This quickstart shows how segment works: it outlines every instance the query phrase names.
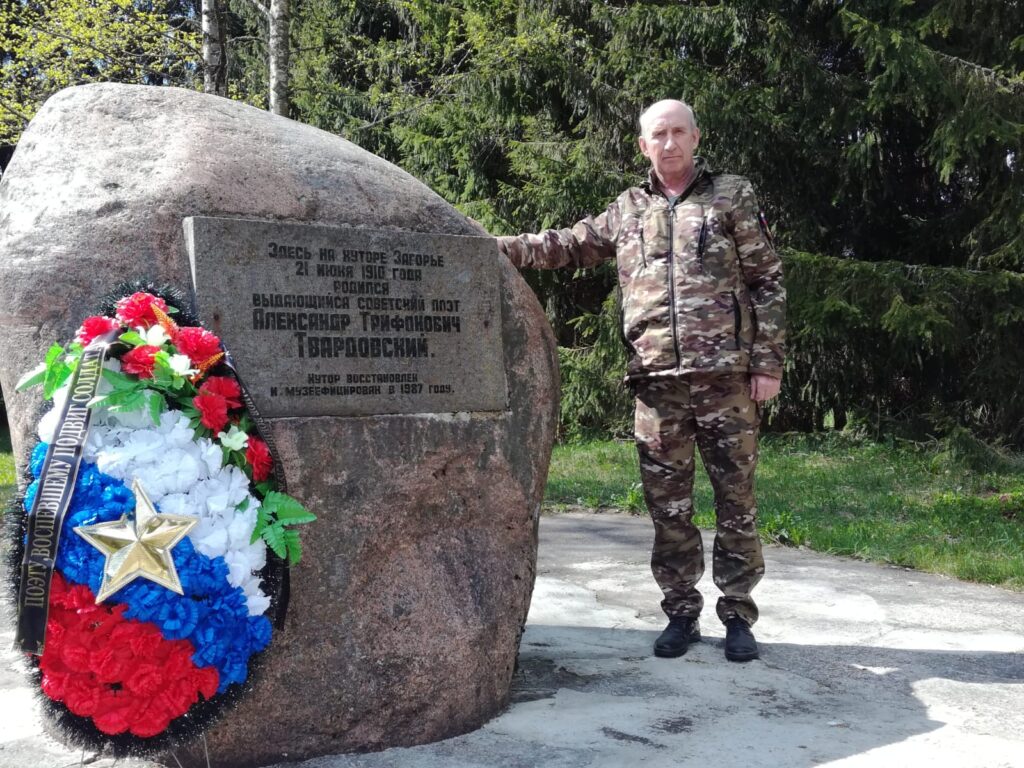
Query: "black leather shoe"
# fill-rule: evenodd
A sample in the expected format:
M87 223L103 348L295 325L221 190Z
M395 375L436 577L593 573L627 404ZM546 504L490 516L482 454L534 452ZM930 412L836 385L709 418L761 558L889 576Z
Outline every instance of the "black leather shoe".
M749 626L742 618L734 617L726 621L725 657L731 661L748 661L759 658L758 646Z
M690 643L699 641L701 637L698 619L689 617L674 617L669 620L668 625L654 643L654 656L668 658L679 657L686 653Z

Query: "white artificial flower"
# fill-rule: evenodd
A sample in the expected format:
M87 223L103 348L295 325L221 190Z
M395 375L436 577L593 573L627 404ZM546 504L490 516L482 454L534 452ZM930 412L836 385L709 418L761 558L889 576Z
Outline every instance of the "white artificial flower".
M250 503L244 511L237 511L229 522L227 528L229 545L236 548L243 548L248 546L256 524L258 502L250 497Z
M188 503L188 496L184 493L172 493L164 496L159 503L159 511L164 514L179 515L185 515L196 516L192 508Z
M247 602L248 612L250 616L259 616L265 614L270 605L270 597L258 591L252 595L247 595Z
M223 446L231 450L240 451L246 448L248 444L248 434L238 428L237 425L232 424L227 432L219 432L217 436Z
M186 355L180 354L174 354L169 356L169 366L173 372L180 376L184 377L194 375L198 370L192 367L190 358Z
M134 329L143 339L145 344L157 347L161 347L166 342L170 340L164 328L158 324L147 328L139 326Z
M150 401L160 395L150 390L145 390L142 394L145 399L145 405L139 408L128 411L110 412L105 409L107 423L130 429L139 429L153 425Z
M201 553L211 558L225 556L228 550L228 536L225 528L217 526L207 519L203 521L202 527L199 534L200 538L193 538L194 545Z
M266 563L266 544L261 540L250 544L261 502L249 493L249 478L237 466L225 465L221 446L207 438L196 438L188 417L180 411L169 410L162 413L158 424L153 424L147 410L144 419L135 422L121 414L111 414L101 405L96 410L93 427L85 448L85 460L95 463L99 470L129 485L137 478L157 508L164 514L178 514L196 517L198 522L188 535L197 551L210 558L223 557L228 567L230 585L244 590L250 615L263 615L269 606L269 597L262 592L259 573ZM41 439L51 440L57 417L46 415L38 427ZM246 435L233 427L226 436L231 440ZM60 400L55 397L55 409L59 415ZM67 389L57 397L66 397Z
M208 475L212 475L220 469L223 464L223 452L217 444L208 440L200 441L200 455L202 459L207 465Z

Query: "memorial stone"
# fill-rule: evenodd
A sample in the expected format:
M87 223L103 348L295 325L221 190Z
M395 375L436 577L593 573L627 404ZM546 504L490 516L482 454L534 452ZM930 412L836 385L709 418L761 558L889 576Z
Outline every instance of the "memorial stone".
M211 765L246 766L433 741L477 728L505 706L534 578L537 520L557 418L557 362L553 337L530 289L479 228L406 173L334 135L228 100L183 90L107 84L70 88L51 98L28 127L0 186L0 376L6 394L53 342L68 340L99 299L123 279L144 278L194 291L195 309L221 336L267 422L292 493L319 517L304 535L304 559L292 572L288 613L246 695L206 733L204 746L184 745L167 764ZM36 391L10 396L8 405L16 457L23 468L41 403Z

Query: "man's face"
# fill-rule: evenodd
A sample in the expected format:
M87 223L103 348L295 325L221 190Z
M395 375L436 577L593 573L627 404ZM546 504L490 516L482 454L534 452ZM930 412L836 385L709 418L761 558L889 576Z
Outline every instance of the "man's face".
M651 112L645 121L643 134L639 139L641 151L651 162L657 176L664 181L678 180L686 176L694 166L694 153L698 145L700 136L699 129L692 125L688 112L680 104L669 104Z

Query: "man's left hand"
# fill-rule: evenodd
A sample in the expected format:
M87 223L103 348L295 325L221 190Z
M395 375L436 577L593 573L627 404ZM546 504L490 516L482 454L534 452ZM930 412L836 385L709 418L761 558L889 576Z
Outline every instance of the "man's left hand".
M751 394L751 398L757 402L762 402L770 399L776 397L779 393L781 385L781 379L763 374L751 374L750 378Z

